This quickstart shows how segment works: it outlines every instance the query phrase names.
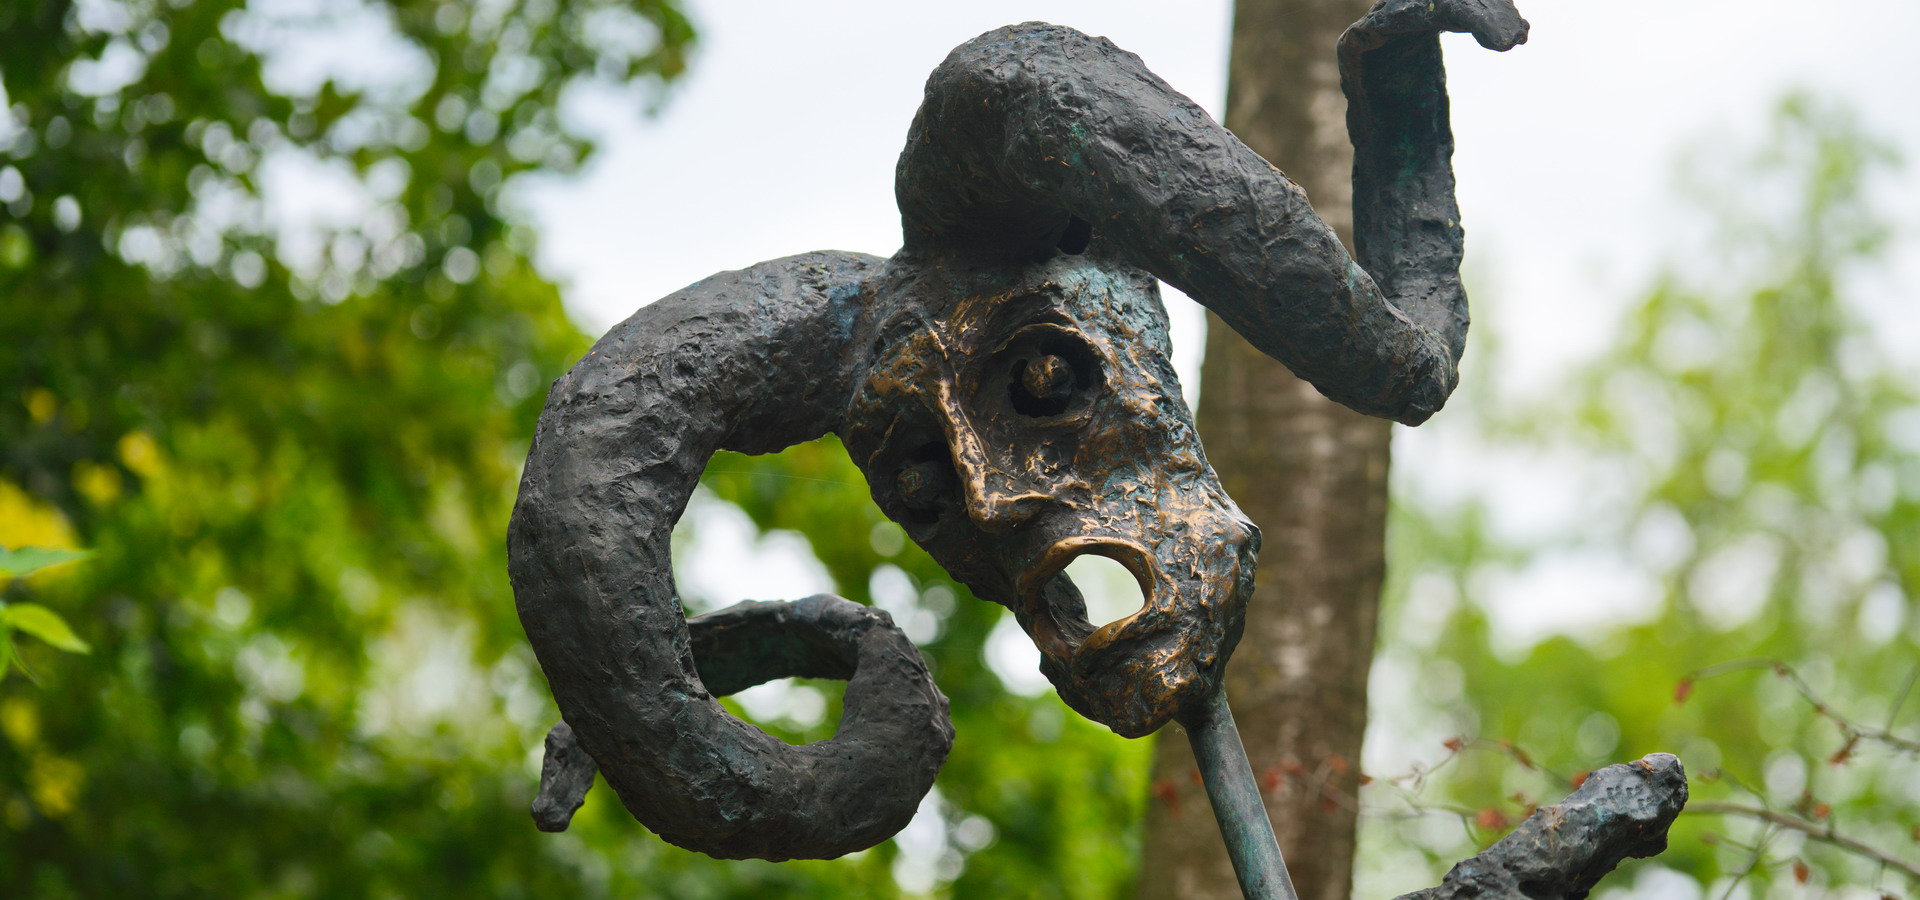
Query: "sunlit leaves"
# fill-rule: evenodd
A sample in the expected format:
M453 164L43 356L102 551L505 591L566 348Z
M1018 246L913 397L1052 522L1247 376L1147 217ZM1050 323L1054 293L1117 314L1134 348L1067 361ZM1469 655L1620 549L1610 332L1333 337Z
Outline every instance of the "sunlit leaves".
M41 605L28 603L0 605L0 636L8 629L35 637L58 649L73 653L88 653L90 648L87 643L79 638L65 621L54 612Z
M13 633L31 636L57 649L72 653L88 653L91 649L58 614L42 605L31 603L8 603L0 600L0 678L4 678L9 669L17 665L25 670L13 645ZM0 548L0 580L10 577L20 577L90 556L90 551L70 549L34 547Z
M5 614L40 682L0 681L0 708L35 710L34 741L0 740L0 872L32 896L400 896L630 893L632 874L594 880L582 840L616 857L646 836L630 825L549 841L527 825L528 755L553 713L516 623L499 544L541 392L587 345L531 263L532 237L500 203L517 173L574 168L592 148L557 115L561 93L586 79L655 95L689 50L690 33L670 0L617 4L622 14L662 23L655 36L588 43L579 22L606 3L276 2L32 2L0 5L0 392L0 527L16 527L16 490L47 511L34 543L95 547L93 561L7 585ZM435 108L450 95L468 106L442 128ZM56 657L46 640L73 648L84 635L93 654Z
M91 555L90 551L61 548L29 547L8 548L0 547L0 576L24 576L42 569L85 558Z

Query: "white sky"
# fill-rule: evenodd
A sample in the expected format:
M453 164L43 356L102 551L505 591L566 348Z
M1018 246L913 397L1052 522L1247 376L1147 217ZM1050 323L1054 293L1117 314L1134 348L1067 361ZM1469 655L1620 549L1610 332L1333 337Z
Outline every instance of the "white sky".
M1216 0L1181 3L981 0L964 4L695 0L703 48L661 115L647 120L623 98L581 96L572 111L604 137L603 148L584 178L532 186L523 196L537 216L547 270L570 283L569 303L589 330L600 331L647 302L717 271L816 248L888 254L899 245L891 172L926 75L952 47L986 29L1038 18L1110 37L1217 115L1223 102L1230 4ZM1522 2L1534 26L1532 42L1505 55L1485 52L1457 35L1448 44L1460 190L1475 288L1499 294L1502 318L1494 323L1528 374L1602 341L1611 309L1645 281L1651 263L1684 234L1680 201L1668 197L1674 156L1684 145L1758 133L1777 97L1796 86L1853 103L1875 130L1920 156L1920 116L1912 112L1920 68L1911 40L1920 33L1920 4L1910 0L1841 0L1824 3L1652 0ZM1920 193L1910 176L1889 208L1915 210Z

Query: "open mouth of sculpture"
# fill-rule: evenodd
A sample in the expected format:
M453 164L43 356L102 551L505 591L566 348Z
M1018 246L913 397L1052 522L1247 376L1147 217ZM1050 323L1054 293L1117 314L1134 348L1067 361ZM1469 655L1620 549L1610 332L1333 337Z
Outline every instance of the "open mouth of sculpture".
M1154 606L1155 584L1153 557L1142 545L1110 537L1071 537L1050 545L1020 578L1017 586L1020 605L1030 624L1030 633L1040 651L1063 661L1108 645L1125 629ZM1058 581L1071 583L1064 572L1076 558L1090 555L1102 556L1121 564L1133 577L1145 602L1134 612L1095 628L1084 605L1071 599L1079 596L1077 591L1048 590Z

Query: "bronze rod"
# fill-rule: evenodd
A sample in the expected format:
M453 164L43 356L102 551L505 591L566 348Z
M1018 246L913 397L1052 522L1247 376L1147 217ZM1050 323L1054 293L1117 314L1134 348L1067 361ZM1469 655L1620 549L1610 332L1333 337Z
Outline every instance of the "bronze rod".
M1244 897L1248 900L1298 900L1287 870L1222 686L1198 711L1183 719L1212 806Z

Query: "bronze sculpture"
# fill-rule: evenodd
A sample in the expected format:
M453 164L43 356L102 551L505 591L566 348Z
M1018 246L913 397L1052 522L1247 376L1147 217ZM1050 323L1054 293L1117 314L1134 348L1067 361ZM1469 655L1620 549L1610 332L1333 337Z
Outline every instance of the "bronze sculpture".
M958 47L932 75L896 172L905 246L889 260L837 251L805 254L713 276L643 309L611 332L549 392L509 532L510 568L520 613L564 716L551 735L536 816L544 829L563 829L598 769L640 822L671 842L721 857L833 857L881 842L907 823L952 743L945 702L913 647L884 614L834 597L742 605L684 622L671 575L667 541L708 457L718 449L765 453L830 433L840 435L882 510L977 596L1009 607L1040 650L1044 672L1072 708L1126 736L1146 735L1175 717L1209 723L1251 590L1259 533L1221 489L1202 452L1172 369L1156 277L1179 287L1330 397L1359 411L1417 425L1438 409L1454 387L1467 321L1438 32L1466 31L1496 50L1524 41L1527 27L1507 0L1381 0L1340 42L1355 154L1357 263L1285 176L1111 42L1038 22L996 30ZM789 674L851 678L834 739L790 747L724 712L713 697ZM1132 571L1148 601L1138 613L1095 629L1063 567L1084 553L1107 555Z

